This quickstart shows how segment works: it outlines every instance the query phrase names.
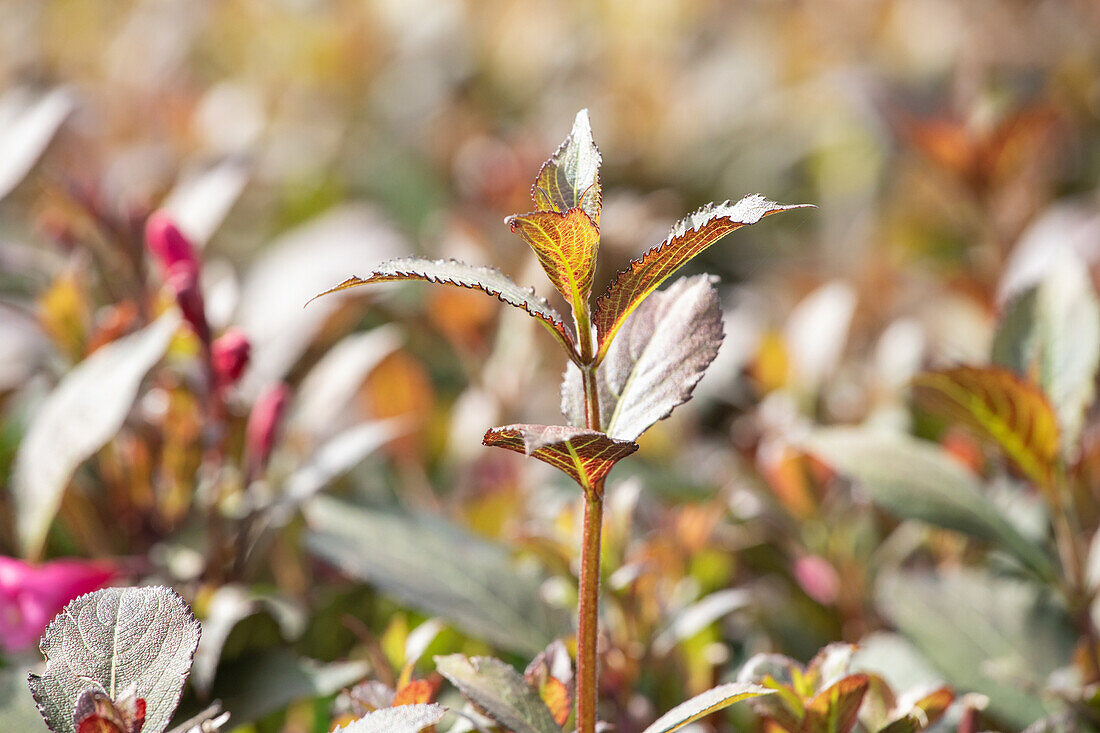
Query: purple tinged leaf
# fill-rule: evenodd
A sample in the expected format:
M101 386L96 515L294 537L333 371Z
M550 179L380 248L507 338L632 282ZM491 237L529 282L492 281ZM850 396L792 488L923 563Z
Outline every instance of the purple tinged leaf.
M599 176L602 159L594 141L587 109L582 109L576 116L572 131L549 160L544 163L532 188L532 198L538 211L551 211L564 214L571 209L581 208L598 227L602 207L601 190Z
M694 389L717 354L723 339L723 322L718 295L708 275L680 279L664 291L654 293L632 314L609 349L597 372L602 428L612 439L635 440L656 422L669 416L675 407L689 400ZM570 424L581 425L585 418L581 369L570 363L567 367L562 386L562 410Z
M560 733L561 727L556 723L550 710L533 687L513 668L500 660L489 657L478 657L468 658L460 654L435 657L437 671L457 687L462 694L494 720L515 733Z
M639 445L631 441L617 440L599 432L580 428L526 424L518 424L490 429L483 438L483 445L500 447L538 459L565 472L586 491L600 490L604 479L615 463L636 451Z

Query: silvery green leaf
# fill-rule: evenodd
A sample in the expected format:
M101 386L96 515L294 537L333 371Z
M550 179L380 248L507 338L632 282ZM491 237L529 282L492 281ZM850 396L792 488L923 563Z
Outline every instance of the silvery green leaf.
M513 668L500 660L489 657L478 657L468 658L460 654L434 658L438 671L460 690L462 694L496 721L514 733L561 733L561 728L555 721L551 712L534 688Z
M14 88L0 96L0 200L12 191L33 167L74 107L73 94L68 89L56 88L38 96L27 88Z
M611 345L597 372L602 430L614 439L634 440L657 421L669 416L674 408L690 399L692 391L717 354L723 338L722 314L717 293L708 275L679 279L665 290L653 293L631 314ZM569 363L562 387L562 409L571 425L583 425L585 417L582 378L578 366Z
M425 728L438 722L446 714L446 708L436 704L414 704L382 709L370 713L366 716L337 729L333 733L418 733Z
M179 323L179 315L174 309L141 330L100 348L73 368L47 397L34 415L16 455L12 478L12 489L15 507L15 522L19 541L25 555L36 556L41 552L50 524L60 506L63 495L76 468L113 438L126 420L143 378L164 354Z
M713 688L678 705L663 715L656 721L645 729L644 733L670 733L679 729L692 722L712 713L723 709L739 701L765 695L774 694L775 690L747 682L731 682Z
M55 733L74 733L73 711L80 694L86 690L101 688L112 700L129 691L146 702L146 718L142 733L161 733L168 725L176 708L199 641L200 627L185 602L171 588L159 587L109 588L75 598L47 627L40 647L47 660L44 673L30 675L30 688L46 722Z

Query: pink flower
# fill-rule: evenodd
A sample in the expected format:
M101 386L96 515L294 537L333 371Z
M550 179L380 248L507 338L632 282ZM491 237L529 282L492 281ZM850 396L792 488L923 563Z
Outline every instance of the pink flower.
M840 579L834 567L822 557L814 555L810 555L799 558L794 562L793 571L794 576L799 585L810 598L824 605L831 605L838 599L840 590Z
M249 458L249 470L252 477L257 477L267 463L272 452L280 423L290 395L289 387L284 383L276 383L265 390L256 401L250 414L246 427L246 448Z
M200 262L194 248L165 211L156 211L146 220L145 235L147 247L158 261L166 274L182 265L198 271Z
M224 334L214 341L211 347L211 362L218 386L224 388L237 382L248 364L250 353L250 344L243 332L234 328L227 330Z
M0 556L0 647L9 652L24 651L36 644L50 621L75 597L101 588L118 573L109 563L75 560L58 560L35 566L18 559Z

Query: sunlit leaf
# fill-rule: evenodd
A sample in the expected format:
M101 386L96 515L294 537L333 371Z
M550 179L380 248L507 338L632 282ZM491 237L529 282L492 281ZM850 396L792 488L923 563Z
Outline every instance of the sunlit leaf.
M1100 354L1100 306L1085 263L1076 254L1066 251L1052 267L1038 286L1025 291L1010 303L1002 317L993 345L993 361L1037 382L1046 394L1058 416L1062 434L1062 450L1069 458L1075 456L1086 407L1092 402Z
M599 174L602 160L594 142L587 109L582 109L576 116L571 133L563 142L553 156L544 163L532 188L532 197L537 210L564 213L575 208L581 208L595 224L599 224L602 203Z
M482 638L504 649L529 654L536 654L551 640L568 632L568 617L547 605L540 593L541 577L520 573L506 549L473 536L461 528L437 518L414 518L363 509L324 497L317 497L307 504L305 514L310 530L305 540L310 552L332 563L352 577L373 583L385 592L418 609L449 619L463 632Z
M576 312L581 309L591 292L600 232L584 210L577 208L562 214L555 212L537 212L509 217L506 221L514 232L518 232L534 251L540 263L554 286L572 306Z
M869 678L862 673L843 678L817 694L807 704L802 729L806 733L847 733L855 724L860 705L868 688Z
M596 300L594 320L598 333L600 359L604 356L612 340L627 318L647 296L683 265L726 235L743 226L754 224L764 217L777 212L807 206L803 205L783 205L770 201L759 195L751 195L735 203L710 204L687 216L675 225L665 240L638 259L632 260L628 269L619 273L602 296Z
M864 428L830 428L815 432L805 443L805 448L838 471L855 479L875 503L902 518L923 521L933 525L963 532L982 539L996 542L1042 576L1053 577L1053 563L1045 551L1018 531L982 493L978 478L935 445L900 434Z
M960 367L951 369L920 374L913 381L914 399L927 410L939 413L964 424L983 438L997 445L1020 470L1040 486L1049 487L1060 444L1057 417L1041 390L1007 370L993 367Z
M372 712L361 718L337 729L333 733L416 733L440 721L446 713L446 708L436 704L417 704L383 709Z
M497 659L489 657L478 657L468 658L460 654L434 658L439 672L458 688L461 693L493 719L514 733L561 733L561 728L556 722L551 712L539 695L514 668Z
M178 703L199 640L200 626L181 597L167 587L143 587L139 588L110 588L81 596L71 601L46 629L41 647L46 659L45 672L30 675L30 687L42 715L55 733L75 733L73 714L78 699L85 690L100 690L114 701L129 691L146 702L144 733L161 733L167 726Z
M455 260L432 260L414 257L393 259L379 266L366 278L352 277L317 296L319 297L363 285L386 282L421 281L475 289L496 297L503 302L522 309L541 322L568 351L572 352L572 337L568 331L562 318L543 298L537 296L532 289L522 287L495 268L469 265Z
M776 691L755 684L743 682L732 682L715 687L674 707L645 729L642 733L671 733L698 719L743 700L771 694Z
M717 292L706 274L679 280L663 291L653 293L628 319L597 371L602 429L613 439L635 440L654 423L669 416L674 408L690 399L692 392L717 354L723 338L723 321ZM570 424L583 425L586 418L581 370L572 362L567 367L562 386L562 410Z
M911 708L885 726L880 729L879 733L914 733L930 726L942 717L955 698L954 692L949 687L939 687L913 702Z
M990 697L990 712L1017 727L1024 727L1043 715L1046 707L1035 691L1044 689L1050 674L1069 660L1076 636L1063 612L1050 602L1047 589L1011 578L998 577L979 571L951 571L932 573L902 572L883 574L876 590L877 605L885 615L957 689L977 691Z
M587 492L602 486L603 480L615 463L638 450L638 445L631 441L617 440L599 432L579 428L525 424L519 424L490 429L484 436L483 443L488 446L497 446L536 458L565 472Z
M71 91L63 88L56 88L39 96L26 88L13 88L0 96L0 200L12 191L33 167L74 107L74 96Z
M179 323L178 312L172 310L142 330L100 348L71 370L37 410L16 455L12 479L17 535L25 554L36 557L41 551L50 525L61 504L63 495L76 468L113 438L125 421L143 378L164 354Z

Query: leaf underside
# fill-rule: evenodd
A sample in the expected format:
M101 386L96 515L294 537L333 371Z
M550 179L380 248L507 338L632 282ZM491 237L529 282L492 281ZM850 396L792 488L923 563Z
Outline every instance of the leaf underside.
M573 208L564 213L553 211L539 211L511 217L506 220L513 232L518 232L535 253L552 284L577 311L587 300L592 288L599 237L599 231L588 214L580 208Z
M1039 486L1049 488L1060 445L1059 429L1056 415L1042 390L1007 370L995 367L958 367L953 369L922 373L913 380L913 394L915 401L925 409L964 424L979 436L996 444L1021 471Z
M418 281L475 289L498 298L502 302L520 308L540 321L571 354L573 350L573 339L562 317L542 298L536 295L532 289L523 287L495 268L471 265L454 260L433 260L415 257L405 257L391 260L380 265L366 278L352 277L332 288L319 294L315 298L356 287L375 283Z
M755 684L742 682L732 682L711 689L680 704L663 715L656 721L645 729L644 733L671 733L698 719L727 707L742 700L772 694L776 691Z
M526 424L518 424L489 429L483 439L483 445L500 447L538 459L565 472L586 491L598 490L607 474L618 461L633 453L639 448L633 441L617 440L599 432L580 428Z
M675 407L689 400L694 389L717 354L724 337L722 315L718 295L709 275L679 279L665 290L653 292L626 321L597 370L597 380L602 428L610 438L634 441L656 422L669 416ZM571 362L567 366L562 385L562 410L570 424L583 425L585 418L584 396L581 370Z
M413 704L376 710L359 719L335 730L334 733L417 733L427 727L439 722L446 713L446 708L436 704Z
M561 728L556 722L551 712L539 695L514 668L497 659L489 657L478 657L468 658L460 654L435 657L438 672L458 688L461 693L495 720L514 733L560 733Z
M599 173L602 160L593 138L588 113L585 108L577 114L570 134L551 157L544 163L532 188L532 198L538 211L554 211L563 214L572 209L579 208L585 212L594 224L598 226L602 205Z
M628 269L621 272L613 279L605 293L596 300L594 320L598 333L599 359L606 353L611 341L626 319L648 295L683 265L726 235L743 226L750 225L773 213L808 206L778 204L757 194L746 197L735 203L708 204L675 224L666 240L639 258L631 261Z
M81 596L71 601L46 629L40 646L47 662L43 674L30 674L29 684L40 711L54 733L74 733L73 712L80 694L87 690L102 690L113 701L128 692L146 700L146 716L143 733L160 733L167 727L177 706L200 637L200 626L183 600L168 587L143 587L139 588L109 588Z

